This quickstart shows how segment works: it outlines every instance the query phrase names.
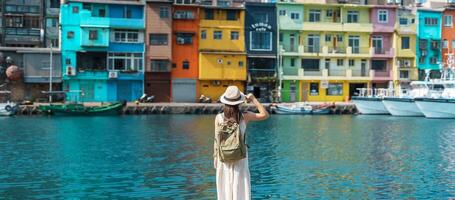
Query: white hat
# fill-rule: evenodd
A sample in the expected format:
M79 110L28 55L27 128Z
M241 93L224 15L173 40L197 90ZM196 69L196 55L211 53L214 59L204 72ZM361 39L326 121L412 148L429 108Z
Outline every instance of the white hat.
M226 90L224 94L220 97L220 101L225 104L232 105L237 105L243 103L245 100L245 95L236 87L238 86L229 86Z

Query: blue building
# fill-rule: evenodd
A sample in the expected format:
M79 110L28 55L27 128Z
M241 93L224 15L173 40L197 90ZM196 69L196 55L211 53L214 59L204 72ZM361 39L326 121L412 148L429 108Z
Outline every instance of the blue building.
M263 102L268 102L272 101L273 93L277 86L277 70L276 66L277 60L277 23L276 8L275 4L270 1L261 3L251 2L246 2L245 33L245 45L247 53L248 73L248 79L247 92L252 93Z
M125 100L130 101L138 98L143 94L144 71L144 38L145 22L144 3L139 1L104 1L100 3L93 3L93 1L70 0L61 6L61 41L63 84L63 89L67 91L67 101L95 102L118 101Z
M421 80L424 76L426 69L432 69L431 76L435 78L439 78L439 66L442 60L441 43L441 38L442 10L418 9L417 12L418 27L417 28L417 39L416 46L417 44L416 60L419 71L419 76Z

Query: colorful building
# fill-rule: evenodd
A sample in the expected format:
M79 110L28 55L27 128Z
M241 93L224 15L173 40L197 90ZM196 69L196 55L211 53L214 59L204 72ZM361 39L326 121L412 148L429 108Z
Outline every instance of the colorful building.
M145 27L144 18L144 3L139 1L106 1L102 3L95 3L91 1L70 1L61 6L61 23L62 57L63 89L67 91L67 101L98 102L125 100L131 101L140 97L143 93L144 67L144 31Z
M448 53L454 53L455 47L455 29L453 19L454 21L455 13L455 2L448 7L443 11L442 18L442 30L441 34L442 38L442 63L446 68L447 66L447 61Z
M280 69L283 73L282 80L281 101L344 101L357 92L357 88L371 87L372 80L377 84L390 79L391 61L393 54L392 37L394 22L389 29L390 24L377 23L377 12L390 9L386 6L375 8L370 5L358 4L331 4L309 3L302 4L288 3L277 3L279 31L279 38L281 65ZM394 19L394 12L382 12L385 16L380 15L388 22ZM386 39L387 46L383 45ZM373 41L373 36L378 39Z
M144 92L148 95L152 95L155 97L154 102L169 102L171 99L171 70L172 48L172 1L160 0L147 0L146 13L146 39L147 43L146 50L145 85Z
M418 22L417 33L417 51L416 56L417 60L417 64L419 71L419 78L422 79L425 77L425 70L431 70L431 77L436 78L440 78L440 74L439 70L442 59L441 46L441 28L442 10L427 9L423 8L419 8L417 11L417 18Z
M199 96L198 87L199 50L198 46L199 42L199 7L192 2L176 1L173 7L173 15L172 28L173 32L172 37L172 82L172 102L195 102Z
M245 84L247 73L244 32L244 26L245 12L243 6L234 4L236 2L222 2L212 5L202 5L200 13L199 34L199 88L200 94L209 97L216 101L229 85L236 85L241 91L245 91Z
M418 77L416 61L416 17L415 13L412 9L408 9L404 7L397 8L397 19L395 24L394 46L396 51L396 55L394 58L394 65L393 70L394 84L395 88L401 87L402 88L408 88L411 81L418 80Z
M245 33L245 37L247 57L248 76L247 87L247 92L252 93L262 102L272 102L275 95L276 97L277 76L276 61L277 53L276 49L277 45L277 33L276 8L274 3L254 3L246 2Z

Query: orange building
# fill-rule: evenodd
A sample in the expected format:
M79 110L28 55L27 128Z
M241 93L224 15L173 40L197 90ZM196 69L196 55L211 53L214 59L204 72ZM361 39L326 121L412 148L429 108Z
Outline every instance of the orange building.
M455 47L455 27L454 23L455 13L455 8L454 8L449 7L444 10L443 14L442 33L443 48L442 51L442 61L445 65L447 62L447 53L454 53Z
M172 69L171 73L172 81L172 101L177 102L194 102L198 97L199 92L198 91L198 47L199 39L198 35L199 17L199 7L193 4L179 4L175 3L173 7L173 17L172 28L173 32L172 37Z

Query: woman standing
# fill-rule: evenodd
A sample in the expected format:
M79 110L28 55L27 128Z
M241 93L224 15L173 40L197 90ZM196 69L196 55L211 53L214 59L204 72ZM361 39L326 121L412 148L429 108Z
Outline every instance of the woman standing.
M252 94L245 95L235 86L229 86L220 98L220 100L224 105L223 113L218 114L215 119L215 133L214 156L214 166L216 170L216 178L217 194L218 200L247 200L251 199L250 175L248 161L248 156L247 151L245 158L232 162L221 161L218 141L222 140L219 136L220 129L223 122L232 122L238 124L240 132L242 137L246 138L245 132L247 123L251 121L259 121L267 119L269 115L265 108L264 108ZM255 104L258 109L259 113L248 112L242 113L240 112L239 105L245 102L245 98L249 102ZM244 143L245 139L242 140Z

